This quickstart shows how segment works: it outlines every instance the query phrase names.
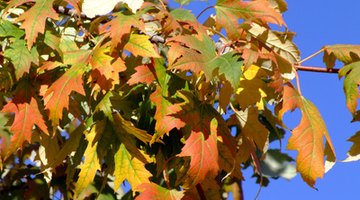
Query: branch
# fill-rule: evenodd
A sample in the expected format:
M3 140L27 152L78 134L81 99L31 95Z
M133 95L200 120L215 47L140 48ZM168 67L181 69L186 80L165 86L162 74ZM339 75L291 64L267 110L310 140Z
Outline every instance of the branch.
M319 67L307 66L295 65L295 68L299 71L306 71L313 72L330 73L338 73L339 71L339 69L329 68L323 68Z

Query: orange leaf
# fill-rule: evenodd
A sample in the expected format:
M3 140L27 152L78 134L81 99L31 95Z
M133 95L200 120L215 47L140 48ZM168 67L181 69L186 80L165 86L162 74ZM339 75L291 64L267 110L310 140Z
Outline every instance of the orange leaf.
M145 83L149 85L150 84L156 79L156 74L153 65L140 65L135 68L136 72L133 74L131 76L127 83L131 86L137 83Z
M190 137L186 140L185 145L182 150L179 156L191 156L190 167L188 174L191 179L191 185L195 185L201 182L208 176L215 176L219 170L218 159L217 136L218 121L215 118L211 120L209 130L207 127L203 127L203 129L198 131L192 130Z
M84 65L78 65L71 68L64 74L52 84L46 92L44 97L45 107L49 112L49 117L53 125L55 126L59 124L59 120L62 119L62 113L64 108L68 110L69 104L69 99L70 95L73 91L83 95L85 95L85 92L83 88L83 83L82 76Z
M24 29L26 34L25 37L26 38L28 47L30 50L35 41L39 33L44 33L45 27L46 22L47 18L58 19L58 15L54 9L53 8L53 4L54 0L37 0L34 5L28 10L18 17L17 22L19 22L23 21L20 27ZM21 4L26 2L22 1ZM11 6L10 4L8 7Z
M156 111L154 117L156 121L155 130L156 130L156 134L154 134L153 138L150 143L156 142L157 139L162 137L165 133L166 134L174 128L177 127L182 127L186 124L180 119L170 115L178 112L181 111L181 107L177 105L174 105L165 98L162 94L162 89L159 87L157 87L156 91L150 95L150 100L156 104Z
M3 107L2 112L11 112L15 114L15 118L13 123L10 129L13 134L11 140L11 144L8 150L7 157L18 148L22 149L22 146L25 141L31 142L33 126L35 125L41 129L44 133L48 134L47 127L43 119L43 117L39 110L36 99L33 97L31 97L30 102L24 102L24 98L17 96L10 102Z
M324 162L324 155L327 156L328 161L333 162L335 161L335 153L328 133L324 122L317 108L309 101L299 94L295 88L289 84L284 86L284 90L282 107L277 115L281 119L284 113L290 110L292 111L298 107L302 113L302 117L299 125L292 131L292 135L289 139L289 142L287 148L291 150L298 150L297 165L297 169L306 183L312 187L313 187L317 178L322 178L325 171ZM323 138L325 136L331 151L326 151L325 152Z
M155 200L180 200L184 195L184 191L178 191L174 189L170 190L169 190L158 185L153 183L145 183L143 184L142 184L138 187L141 192L139 196L136 197L136 200L146 200L150 199Z
M261 0L253 1L246 1L240 0L236 1L230 0L218 0L215 7L216 11L217 27L219 29L223 27L226 31L227 35L231 38L238 36L237 32L239 25L239 18L246 20L254 21L259 20L264 23L271 23L280 25L286 25L280 13L270 6L270 2Z
M100 34L105 33L105 35L111 38L111 42L112 48L114 48L121 44L124 35L130 34L132 26L136 27L143 31L145 31L145 27L142 21L140 20L138 15L125 15L119 12L115 14L114 13L115 18L103 25L100 29Z

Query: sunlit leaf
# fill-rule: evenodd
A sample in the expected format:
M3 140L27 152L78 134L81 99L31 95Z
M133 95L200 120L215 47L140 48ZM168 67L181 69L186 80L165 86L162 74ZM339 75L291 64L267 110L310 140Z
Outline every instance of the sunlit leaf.
M325 46L323 47L324 51L324 55L323 60L327 67L330 68L334 67L336 59L344 63L344 64L348 64L352 62L359 61L360 59L360 45L351 45L339 44L337 45L331 45Z
M114 175L115 176L114 187L115 189L119 188L121 183L126 179L130 184L132 188L134 191L138 191L140 185L146 183L150 183L149 178L152 176L150 172L147 171L144 165L144 163L139 160L135 157L132 156L128 151L122 143L115 154L114 160L115 159L116 160L115 164L115 168Z
M296 161L297 165L297 169L306 183L312 187L313 187L317 178L322 178L325 172L324 161L325 152L327 154L327 162L335 162L335 160L329 160L329 158L335 159L335 153L328 133L324 122L318 110L313 104L298 93L297 90L290 85L286 85L284 88L284 93L282 107L278 115L281 120L284 113L288 111L292 111L298 108L300 109L302 116L300 123L292 132L292 136L289 138L289 142L287 148L291 150L298 150L298 155ZM324 136L331 149L327 152L323 149L325 148L324 141Z
M170 190L162 187L156 184L152 183L144 183L146 184L141 184L138 188L141 192L139 196L136 197L136 200L146 200L150 199L159 200L176 200L180 199L184 196L183 191L178 191L174 189Z
M346 103L347 107L351 113L355 114L358 103L359 93L359 89L358 87L360 83L360 61L356 61L358 62L351 63L347 65L340 69L339 74L338 72L339 77L344 77L345 75L344 84L344 90L346 98Z

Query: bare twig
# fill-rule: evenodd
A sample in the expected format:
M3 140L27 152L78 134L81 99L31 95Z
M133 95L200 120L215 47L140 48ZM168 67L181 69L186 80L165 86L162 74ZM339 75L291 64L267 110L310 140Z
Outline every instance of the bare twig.
M295 65L295 68L299 71L306 71L313 72L330 73L336 73L336 75L339 71L339 69L331 68L324 68L311 66L307 66Z

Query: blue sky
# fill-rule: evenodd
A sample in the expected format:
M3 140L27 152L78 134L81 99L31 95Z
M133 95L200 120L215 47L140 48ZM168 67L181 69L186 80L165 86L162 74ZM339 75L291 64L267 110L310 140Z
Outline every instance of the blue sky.
M333 0L288 0L288 11L284 13L284 18L290 30L298 33L294 41L298 46L301 52L301 57L304 58L314 53L325 45L346 43L355 44L360 44L360 14L359 10L360 6L360 1L352 0L337 1ZM313 102L319 109L324 119L336 150L338 160L342 160L346 158L346 154L352 143L345 141L351 136L360 129L359 123L350 123L352 118L345 105L345 97L343 91L343 80L339 80L336 74L328 74L308 72L299 72L302 93L305 97ZM282 179L272 180L269 187L262 189L259 199L294 200L301 199L325 199L329 200L336 199L354 199L358 194L358 190L360 183L360 162L344 163L338 162L323 178L318 180L316 184L318 191L311 188L304 183L299 175L289 181ZM254 199L259 186L254 184L255 180L251 178L251 171L244 171L246 179L243 184L245 199ZM285 122L289 127L293 128L299 123L300 112L290 113L285 115ZM201 2L197 1L186 7L192 10L196 16L201 10L209 5L213 5L214 1L206 2ZM324 67L322 60L322 54L302 64L306 65ZM205 13L204 16L214 13L214 9ZM290 151L289 155L296 156L296 151ZM336 66L341 68L341 63ZM287 139L291 133L287 133ZM287 146L285 140L283 146Z

